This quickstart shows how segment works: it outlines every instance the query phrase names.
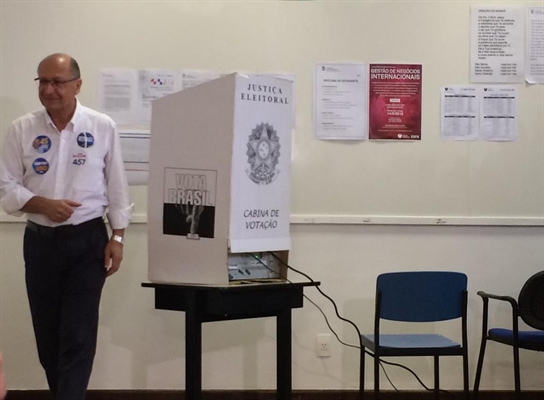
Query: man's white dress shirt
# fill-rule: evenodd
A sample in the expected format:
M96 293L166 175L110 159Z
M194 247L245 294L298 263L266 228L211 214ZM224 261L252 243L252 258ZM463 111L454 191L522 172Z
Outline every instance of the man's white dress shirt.
M30 113L14 121L9 128L2 149L2 155L0 167L0 204L7 214L22 216L21 208L33 197L38 196L53 199L67 199L83 204L75 209L72 217L61 224L54 223L45 216L38 214L26 214L29 220L41 225L54 226L65 224L78 224L104 215L105 209L112 229L123 229L128 226L131 216L131 207L128 194L128 186L115 122L108 116L81 105L78 101L75 112L65 129L59 132L45 109Z

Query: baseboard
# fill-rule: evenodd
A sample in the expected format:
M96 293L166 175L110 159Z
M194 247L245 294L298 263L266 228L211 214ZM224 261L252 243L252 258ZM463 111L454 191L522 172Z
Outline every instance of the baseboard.
M169 390L89 390L87 400L185 400L185 392ZM201 400L276 400L276 395L275 391L256 390L204 390ZM358 390L324 390L320 391L310 390L294 390L292 398L299 400L358 400ZM434 398L433 392L411 391L382 391L379 400L430 400ZM15 390L8 392L7 400L52 400L47 390ZM478 400L514 400L515 396L513 391L479 391ZM544 400L544 390L542 391L522 391L522 400ZM459 391L452 391L453 396L445 394L441 397L445 400L454 399L463 399L463 393ZM373 392L365 392L365 400L373 400Z

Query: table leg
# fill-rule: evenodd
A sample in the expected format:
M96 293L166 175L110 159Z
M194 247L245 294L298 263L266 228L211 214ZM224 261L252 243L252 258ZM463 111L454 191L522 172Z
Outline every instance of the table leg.
M291 400L292 382L292 354L291 333L292 329L291 308L284 309L277 316L277 400Z
M202 321L198 312L198 308L195 292L190 292L186 294L186 302L187 306L186 313L185 330L186 336L185 345L186 361L185 365L186 371L185 375L186 379L186 400L200 400L202 389Z

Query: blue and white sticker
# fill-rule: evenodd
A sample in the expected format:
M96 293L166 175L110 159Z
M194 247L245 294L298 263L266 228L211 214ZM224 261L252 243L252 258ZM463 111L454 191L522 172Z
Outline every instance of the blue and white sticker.
M46 173L49 169L49 164L47 160L43 158L38 158L33 161L32 166L32 167L36 174L42 175Z
M48 152L51 147L51 140L48 136L42 135L38 135L34 140L32 145L33 147L37 152L42 154Z
M94 138L92 134L88 132L83 132L78 135L77 140L78 145L83 148L88 148L93 146L94 144Z

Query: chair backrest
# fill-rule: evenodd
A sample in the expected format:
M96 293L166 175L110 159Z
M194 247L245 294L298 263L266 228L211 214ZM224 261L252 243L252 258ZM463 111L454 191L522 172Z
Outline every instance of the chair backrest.
M464 311L463 297L467 287L467 277L464 273L435 271L418 271L414 272L401 272L381 274L377 279L377 290L380 296L380 318L397 321L416 322L427 322L448 320L462 317Z
M544 270L535 274L528 279L520 292L518 300L519 314L524 322L530 326L537 329L544 330Z

